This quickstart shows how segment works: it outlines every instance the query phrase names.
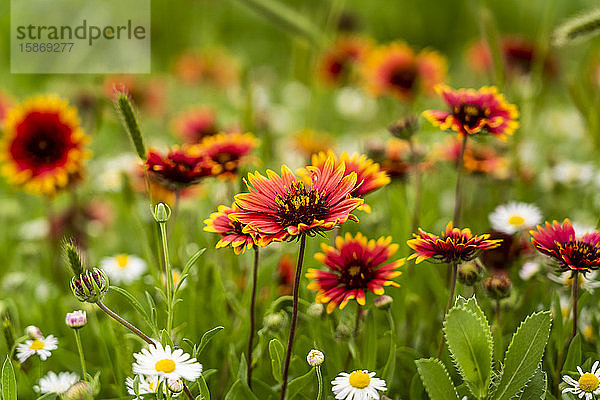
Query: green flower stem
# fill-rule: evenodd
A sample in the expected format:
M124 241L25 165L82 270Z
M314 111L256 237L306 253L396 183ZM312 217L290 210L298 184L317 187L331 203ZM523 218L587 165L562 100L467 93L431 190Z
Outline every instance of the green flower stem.
M572 333L568 343L570 343L576 335L578 330L577 323L578 316L577 307L578 297L579 281L578 276L579 278L579 272L575 271L572 282L572 307L573 305L572 312L573 324Z
M286 392L289 369L295 333L296 329L298 308L299 288L305 249L306 239L306 234L300 234L300 244L296 270L293 288L293 305L292 316L285 361L283 370L281 394L280 400L284 400Z
M319 366L316 366L316 371L318 382L318 391L316 400L321 400L323 388L323 381L320 364Z
M454 295L457 278L458 264L457 262L451 262L451 272L450 289L449 296L446 308L443 317L442 321L442 325L445 320L446 316L452 305L454 299ZM442 351L444 347L444 342L445 336L442 329L441 340L438 349L437 358L440 359Z
M166 276L167 308L167 331L169 335L171 334L173 319L173 280L171 266L169 260L169 253L167 241L167 229L166 222L159 222L159 226L161 235L161 240L163 257L164 269Z
M86 366L84 356L83 349L80 336L79 329L74 329L74 333L78 350L79 354L82 372L83 380L85 381L89 380L87 378Z
M255 307L257 284L257 279L259 255L259 250L258 246L254 245L254 260L252 276L252 289L250 305L250 330L248 344L248 352L247 359L248 357L247 372L247 382L250 389L252 388L252 359L253 345L255 326Z
M107 306L102 303L102 301L98 301L97 304L101 310L102 310L111 317L141 338L148 344L154 345L154 342L146 335L140 330L130 323L108 308Z

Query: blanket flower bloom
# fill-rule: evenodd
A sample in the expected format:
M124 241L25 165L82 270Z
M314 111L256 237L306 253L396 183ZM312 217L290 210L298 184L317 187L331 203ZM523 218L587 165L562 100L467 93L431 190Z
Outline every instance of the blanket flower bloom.
M586 233L579 237L576 236L574 228L569 220L565 219L561 225L558 221L546 222L544 227L538 225L536 230L530 231L532 244L537 251L550 257L557 262L558 271L571 271L572 273L581 272L585 274L591 270L595 270L600 268L600 232L596 231Z
M181 189L199 183L202 179L213 175L215 165L206 154L195 147L191 146L174 147L164 156L154 150L150 150L147 155L146 166L152 178L172 190Z
M2 164L2 173L11 184L22 186L27 193L53 195L58 191L81 179L85 159L89 157L89 151L84 148L89 139L82 131L76 108L69 106L66 100L53 96L38 96L28 100L23 104L12 108L8 113L4 122L4 133L0 145L0 160Z
M519 114L515 105L507 103L503 95L498 93L497 88L493 87L483 87L477 91L473 89L462 89L454 90L445 85L437 85L436 90L448 107L450 111L432 110L426 110L422 115L433 124L443 130L450 129L457 132L460 139L467 135L472 135L480 133L488 133L502 140L506 140L508 135L512 135L519 125L517 119Z
M217 212L211 213L210 217L204 221L205 225L204 230L210 232L222 234L222 237L217 244L216 249L231 246L236 255L243 254L246 249L253 247L258 240L258 234L254 232L243 233L244 225L235 219L230 218L231 214L239 210L234 203L231 207L222 205L218 207Z
M281 241L303 234L311 236L330 229L349 220L359 221L351 212L363 204L363 200L350 196L356 185L356 173L345 176L345 165L341 164L336 167L336 160L330 156L322 169L310 166L306 168L310 173L310 181L299 180L285 164L281 168L281 175L267 169L267 178L258 172L249 174L246 183L250 192L239 194L235 197L235 202L240 211L231 214L231 217L246 225L243 230L246 234L256 230L261 236L259 245L263 246L273 241Z
M353 238L348 232L343 239L340 235L336 239L336 248L323 244L321 245L323 252L315 254L316 259L328 267L330 271L323 271L315 269L309 269L306 275L311 281L307 288L317 291L316 303L328 303L326 312L330 313L337 307L343 309L351 299L356 299L359 305L365 305L365 289L377 295L383 295L385 286L399 286L392 278L399 276L401 272L396 269L405 263L403 258L386 264L389 258L397 251L399 245L391 243L392 237L382 237L377 240L368 240L360 232Z
M200 147L205 154L212 160L216 167L215 168L214 174L222 178L231 179L236 179L238 168L248 161L250 153L259 145L259 140L253 135L249 133L218 133L218 134L205 137L200 143Z
M472 260L478 255L480 251L492 249L500 246L502 239L490 239L490 234L477 235L473 235L469 228L461 229L453 227L453 222L451 221L447 224L445 232L438 236L419 229L418 234L413 234L414 238L407 241L408 246L416 252L408 257L408 260L416 258L416 264L426 260L443 263L458 263Z

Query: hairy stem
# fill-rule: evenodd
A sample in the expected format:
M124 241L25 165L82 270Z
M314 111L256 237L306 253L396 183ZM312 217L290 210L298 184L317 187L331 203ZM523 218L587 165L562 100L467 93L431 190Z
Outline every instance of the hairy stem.
M127 321L111 310L105 305L100 301L97 302L98 307L111 317L128 329L144 340L148 344L154 345L154 342L146 335L143 332Z
M284 400L287 388L287 384L289 369L295 333L296 329L298 308L299 288L303 262L306 240L306 235L301 233L300 241L300 245L293 289L293 305L292 316L285 361L284 364L282 380L282 386L280 400Z

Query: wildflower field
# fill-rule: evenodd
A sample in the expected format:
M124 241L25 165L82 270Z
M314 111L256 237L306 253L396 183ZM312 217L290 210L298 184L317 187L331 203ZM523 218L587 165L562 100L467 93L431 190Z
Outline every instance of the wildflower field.
M0 183L0 399L75 399L381 400L549 400L600 399L600 230L600 71L599 10L592 0L422 1L154 0L151 5L151 72L146 74L16 73L10 62L11 37L0 37ZM0 6L0 26L8 31L11 23L8 1Z

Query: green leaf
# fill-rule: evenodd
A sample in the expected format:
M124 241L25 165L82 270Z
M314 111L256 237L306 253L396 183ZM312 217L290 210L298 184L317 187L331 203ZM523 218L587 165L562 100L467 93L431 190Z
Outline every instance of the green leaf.
M181 288L185 280L188 276L189 272L192 267L203 253L205 252L206 248L203 248L199 250L188 260L181 273L180 278L174 291L174 293L177 293Z
M543 399L545 396L547 388L547 379L546 374L539 366L533 376L527 384L524 389L514 400L536 400Z
M359 346L360 350L361 357L364 362L363 364L365 369L372 370L376 369L377 359L377 334L378 330L373 313L366 316L366 322L364 326L363 341L364 339L363 346Z
M481 318L482 312L472 311L472 307L479 308L475 302L468 309L466 303L464 307L454 307L448 312L444 325L444 331L449 350L458 369L474 397L479 398L485 398L488 392L491 378L492 366L492 351L493 347L491 334L487 320Z
M169 334L166 329L162 329L160 333L161 339L161 343L164 347L165 346L169 345L173 351L174 348L174 345L172 340Z
M245 355L242 353L239 364L238 373L238 378L242 383L246 385L248 384L247 379L248 368L246 360Z
M302 392L304 388L308 386L311 382L315 387L317 380L314 366L310 371L303 375L294 379L289 383L288 388L288 399L293 400L295 396Z
M200 395L199 397L203 400L210 400L210 393L205 379L203 375L199 375L201 376L197 379L197 384Z
M55 400L57 396L57 394L53 392L49 393L47 393L37 398L36 400Z
M432 359L420 359L415 361L419 375L428 394L431 400L458 400L458 396L455 388L445 367L439 360L431 358Z
M270 341L268 346L271 362L273 378L278 382L282 382L282 364L284 353L284 348L280 341L274 338Z
M14 370L13 365L9 357L7 356L3 364L1 374L1 380L2 392L3 400L17 400L17 389L16 378Z
M204 333L201 339L200 343L198 347L197 354L199 355L207 344L211 341L214 336L224 329L224 327L222 326L218 326Z
M514 334L504 360L504 364L501 378L493 395L492 400L508 400L520 392L526 383L532 377L540 362L550 333L551 321L550 313L548 311L533 314L526 318Z
M576 368L580 363L582 359L581 342L581 335L578 333L573 339L570 344L565 361L562 368L562 372L564 373L572 371L576 371Z
M259 400L252 392L248 387L248 386L243 384L240 380L236 380L226 395L224 399L227 400Z

